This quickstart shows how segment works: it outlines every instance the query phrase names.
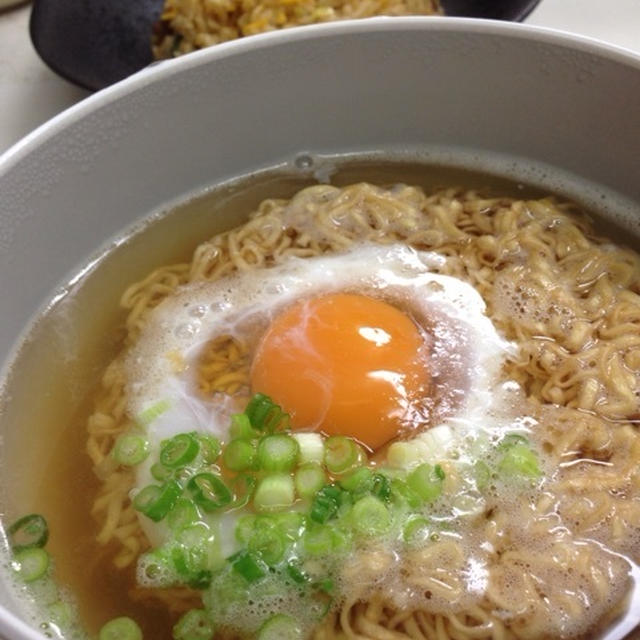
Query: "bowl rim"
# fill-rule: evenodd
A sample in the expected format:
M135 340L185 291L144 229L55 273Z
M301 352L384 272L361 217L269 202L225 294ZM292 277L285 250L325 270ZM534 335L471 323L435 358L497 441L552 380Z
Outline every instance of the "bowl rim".
M558 29L525 24L483 19L427 16L413 17L377 17L312 25L271 32L226 42L173 59L156 62L128 77L87 97L42 124L13 145L0 156L0 178L7 174L24 159L36 151L50 139L93 113L145 87L164 82L188 70L215 64L217 60L244 53L264 51L285 43L295 43L335 36L390 32L415 31L500 36L510 39L562 46L634 68L640 73L640 54L632 50L597 39ZM43 635L21 617L0 603L0 633L6 634L7 638L25 640L40 640Z
M72 123L81 120L92 112L140 89L166 80L187 70L214 64L217 60L247 52L266 50L284 43L301 42L339 35L409 31L440 32L503 36L511 39L567 46L576 50L640 69L640 53L627 48L590 37L564 30L520 23L484 19L432 16L388 17L376 17L348 20L302 26L264 33L225 42L168 60L157 61L128 77L85 98L46 121L15 143L0 156L0 177L14 165L51 137L62 131Z

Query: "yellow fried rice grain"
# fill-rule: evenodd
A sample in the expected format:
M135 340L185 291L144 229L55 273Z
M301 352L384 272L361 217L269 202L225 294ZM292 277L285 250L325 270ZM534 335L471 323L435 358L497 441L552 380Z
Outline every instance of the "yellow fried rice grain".
M153 51L155 58L162 59L176 56L233 39L278 29L344 19L366 18L379 15L396 16L442 14L439 0L166 0L162 15L153 38Z

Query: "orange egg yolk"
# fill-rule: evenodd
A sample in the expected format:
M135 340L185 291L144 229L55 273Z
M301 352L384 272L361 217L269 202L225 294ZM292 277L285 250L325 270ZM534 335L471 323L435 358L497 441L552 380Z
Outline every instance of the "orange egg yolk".
M426 356L425 339L411 318L395 307L383 301L361 295L338 293L299 302L287 309L272 322L259 344L252 364L251 375L252 391L265 393L290 414L293 429L316 429L330 435L343 435L352 437L374 450L395 437L408 425L415 406L429 393L430 377Z

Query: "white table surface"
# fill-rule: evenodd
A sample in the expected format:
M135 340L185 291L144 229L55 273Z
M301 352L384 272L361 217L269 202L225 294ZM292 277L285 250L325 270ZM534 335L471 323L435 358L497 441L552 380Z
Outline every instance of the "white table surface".
M86 97L89 93L58 77L39 59L30 42L28 31L30 4L26 3L0 12L0 153L45 121L61 111ZM566 30L602 40L633 50L640 55L640 0L612 0L608 3L601 0L543 0L525 22L530 24Z

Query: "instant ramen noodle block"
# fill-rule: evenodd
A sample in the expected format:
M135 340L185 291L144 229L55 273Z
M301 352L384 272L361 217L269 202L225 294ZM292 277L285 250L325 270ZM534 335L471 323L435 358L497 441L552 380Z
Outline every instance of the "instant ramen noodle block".
M109 547L100 570L119 572L146 637L159 610L170 612L172 640L183 640L195 624L205 638L247 637L503 639L591 638L636 607L632 578L640 560L640 436L635 423L640 408L640 255L600 237L577 206L551 196L535 200L489 195L459 187L430 192L401 183L385 187L359 182L344 187L322 184L305 188L289 199L265 199L243 225L200 243L189 263L165 264L125 290L120 303L126 314L122 349L107 366L88 421L87 449L100 484L91 512L99 528L96 544ZM379 394L357 381L394 383L398 410L388 411ZM324 425L314 418L317 402L332 419ZM416 353L398 362L394 343ZM363 349L343 358L354 342L354 327Z
M391 16L426 15L442 14L439 0L366 0L362 1L322 0L167 0L153 38L153 54L156 59L170 58L233 39L284 28L339 20L371 17L380 15Z

